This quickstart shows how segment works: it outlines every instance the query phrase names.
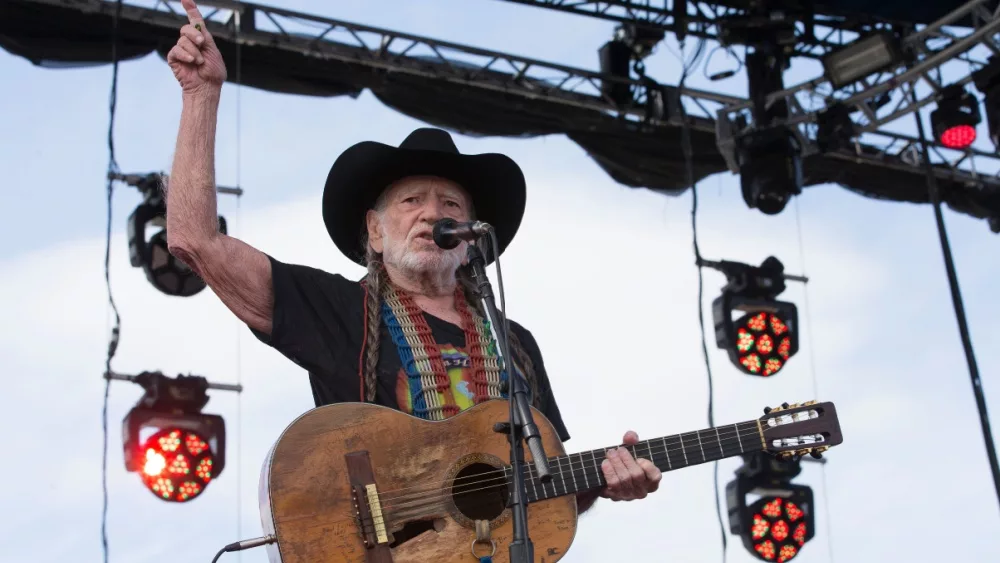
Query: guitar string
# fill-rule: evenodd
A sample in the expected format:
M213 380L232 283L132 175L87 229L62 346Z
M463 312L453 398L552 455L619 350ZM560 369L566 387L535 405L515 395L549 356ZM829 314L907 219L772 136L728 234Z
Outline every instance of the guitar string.
M666 452L691 449L697 447L698 439L697 435L694 440L685 440L686 437L697 432L692 432L663 438L657 438L645 441L646 448L650 450L665 447L660 445L654 446L649 444L656 442L660 442L667 446ZM746 437L760 435L755 421L731 425L737 429L718 431L719 441L736 439L741 440ZM436 490L441 486L437 483L420 484L407 487L386 490L379 493L383 502L394 500L404 497L412 493L389 495L391 493L398 493L402 491L419 492L413 489ZM592 462L584 460L583 456L590 454L592 459L606 454L606 449L600 449L561 456L557 456L558 460L566 457L569 461L568 467L572 470ZM499 469L457 479L454 483L471 484L464 481L470 479L478 479L488 475L505 474L505 469ZM625 446L634 455L638 455L636 449L637 445ZM665 443L676 439L678 443L672 444ZM709 444L710 446L716 443L714 437ZM533 471L533 466L529 465L529 471ZM746 424L749 428L739 428ZM574 457L579 459L573 461Z
M427 509L434 509L438 512L448 510L445 502L451 493L444 493L438 497L417 505L411 506L403 510L398 510L389 518L383 515L381 523L386 527L391 527L393 523L398 522L401 518L418 519L435 515ZM362 528L364 532L374 531L377 523L374 517L361 518L352 515L349 519ZM569 492L559 493L555 483L551 483L553 497L536 497L536 501L574 494ZM463 503L464 508L482 508L486 503L481 499L470 503ZM725 457L735 456L738 450L730 448L727 453L724 449ZM566 478L560 474L564 491L568 491ZM460 495L490 488L486 487L469 491L463 491ZM657 455L653 461L662 461L668 459L665 457L661 458ZM548 491L542 490L548 496ZM708 463L707 459L701 463ZM346 520L339 520L338 523Z
M444 503L447 498L453 496L452 493L443 488L436 484L433 492L439 493L435 496L420 498L420 502L400 503L393 504L389 503L384 505L387 513L391 507L394 511L391 519L383 517L383 524L391 526L391 523L397 521L401 518L408 518L417 519L431 515L425 511L429 508L434 508L438 510L443 510L447 508ZM754 441L760 434L757 430L756 421L743 422L731 426L739 431L735 432L731 430L718 432L721 440L709 442L710 447L714 446L719 447L725 457L730 457L737 454L732 447L734 439L741 441L743 436L754 437ZM689 446L684 445L684 437L695 434L697 439L698 432L691 432L663 438L658 438L646 441L647 447L652 442L664 442L669 439L677 438L680 445L673 447L661 448L663 447L649 448L651 461L655 463L665 461L669 467L670 463L669 455L671 450L675 451L679 449L685 450L693 448L693 443ZM337 523L350 521L359 526L365 531L369 531L374 530L376 523L373 517L361 518L356 515L341 515L347 517L343 519L331 523ZM586 462L582 460L578 468L575 463L571 463L566 466L558 464L558 475L563 484L563 490L568 491L567 481L565 475L565 469L576 470L591 462ZM554 482L548 484L552 489L554 497L572 494L567 492L562 494L558 494L558 482ZM533 468L530 464L526 464L527 470L527 478L533 480L535 479ZM459 493L461 495L488 489L494 487L481 487L477 489L465 490ZM483 501L479 500L480 501L462 505L468 508L473 508L478 506L482 507ZM605 450L601 449L572 455L581 456L587 453L595 454L599 452L603 454ZM749 431L743 430L739 430L740 425L751 425L754 427ZM539 484L545 496L549 494L545 489L546 484ZM491 473L504 473L503 479L506 480L506 474L502 469ZM401 498L405 498L406 494L401 496L393 497L397 501ZM697 464L707 463L707 455L705 455L702 462ZM474 476L470 476L469 478L483 477L484 473ZM722 445L728 442L728 453ZM740 443L739 450L744 452L745 448ZM765 432L775 427L764 427ZM477 483L487 482L490 480L481 480ZM704 442L702 442L701 450L704 451ZM534 500L544 500L541 496ZM682 467L686 467L691 464L687 463ZM635 446L627 446L630 448L635 448ZM723 435L727 439L721 439ZM408 505L403 509L404 504ZM603 477L603 473L599 477ZM415 487L407 487L411 489ZM537 497L537 489L535 491ZM660 456L661 453L665 455Z
M731 426L737 428L735 432L732 430L719 430L720 438L733 436L737 433L748 432L757 433L756 421L748 421L731 425L726 425L727 428ZM438 483L420 484L394 489L389 489L384 491L380 491L380 496L405 491L429 487L434 488L438 487ZM671 441L676 439L683 440L686 436L706 431L694 431L692 432L660 438L656 438L644 441L646 443ZM578 457L582 459L582 456L587 455L595 456L605 454L608 448L599 449L556 457ZM463 479L478 478L485 474L478 474L473 476L458 479L457 482ZM739 428L742 425L752 425L751 429L743 428ZM635 445L628 446L620 445L618 447L625 447L635 449ZM398 498L399 495L385 497L388 499ZM502 470L496 470L496 472L502 472Z
M725 443L733 444L733 433L726 434L726 438L722 439L723 433L720 432L720 441L715 440L702 442L696 450L694 443L684 444L680 441L672 447L668 445L665 449L661 446L652 447L647 444L646 449L651 457L656 454L665 453L668 464L670 466L670 454L682 450L686 457L688 450L693 451L692 455L697 455L698 449L703 451L706 446L711 449L717 447L721 449ZM481 473L464 478L457 478L453 483L468 486L499 481L507 481L506 469L512 466L507 465L500 469ZM421 485L425 490L401 495L382 497L384 493L380 493L380 502L388 506L399 506L402 499L409 501L435 494L442 489L438 482L425 487ZM568 456L561 456L556 459L566 459L566 464L558 463L558 470L564 474L568 469L574 477L577 470L596 462L596 454L589 460L583 459L582 454L571 454L581 458L575 462ZM741 442L744 437L751 438L751 444L760 434L754 429L736 436L735 440ZM527 464L527 478L535 480L534 466ZM636 452L636 446L629 446L634 457L644 457ZM605 459L605 452L601 451L601 461ZM822 443L815 443L811 444L814 448ZM468 479L479 479L469 483ZM801 444L807 448L810 444ZM412 489L417 487L408 487Z
M380 500L384 512L394 511L391 521L397 521L402 518L417 519L434 514L428 509L439 512L447 508L445 503L449 497L464 495L493 488L488 486L461 491L454 495L447 487L439 487L434 491L435 495L411 502L388 505ZM741 445L737 447L735 441L730 437L727 448L719 447L726 458L734 455L739 451L746 451ZM670 461L669 449L658 449L650 456L653 463ZM573 493L558 493L558 481L547 484L538 484L542 489L544 496L549 494L545 487L550 486L554 497ZM363 518L353 515L350 519L366 530L366 523L375 526L374 517ZM462 505L468 508L482 507L485 501L481 499L471 502L467 501ZM564 471L559 471L558 478L563 482L563 491L568 491L568 481ZM543 498L537 495L537 488L530 489L535 492L537 501ZM707 462L707 454L703 459L699 464ZM753 436L759 436L758 432L753 432ZM389 519L383 517L383 522Z
M683 450L686 463L688 451L692 451L694 456L701 449L704 459L704 441L696 448L695 441L686 444L682 443L662 446L651 446L648 441L645 449L649 452L647 459L655 463L659 456L670 466L672 461L669 454ZM381 492L379 503L385 506L398 508L410 502L427 499L426 495L438 494L442 489L441 484L434 484L425 491L393 496L383 496ZM753 438L751 446L760 435L755 424L751 432L742 431L738 434L731 432L723 439L721 431L719 441L713 440L707 444L709 448L718 448L724 452L723 444L735 445L740 442L740 449L746 449L742 444L743 438ZM470 476L464 479L479 479L471 482L466 481L460 482L461 478L454 483L468 486L485 483L507 482L506 465L504 469L489 471ZM592 464L597 465L597 454L590 460L580 459L578 463L570 460L567 465L559 464L558 469L560 476L568 471L574 476L577 470L585 468ZM536 477L533 466L527 465L527 478L533 481ZM602 450L594 450L593 454L600 451L602 462L606 453ZM634 456L645 457L633 451ZM628 448L635 449L635 445Z
M690 449L696 454L699 443L693 440L685 445L681 439L675 444L652 445L651 442L660 442L664 440L655 439L646 442L645 447L627 446L634 457L650 457L660 453L666 454L669 461L669 454L681 451L686 455ZM560 472L567 470L574 472L596 463L598 456L603 461L607 455L605 449L571 455L577 459L575 460L568 456L560 456L554 459L567 460L566 466L559 462L558 468ZM513 469L509 464L502 468L456 479L453 484L467 486L488 482L507 481L507 469ZM413 491L403 494L380 496L380 502L390 505L403 499L409 500L417 498L422 494L438 492L441 486L438 482L426 485L420 485L423 491ZM724 434L720 432L720 441L712 440L708 447L720 447L724 442L741 441L745 438L756 437L760 434L754 425L752 431L740 430L738 434L732 432ZM526 464L526 477L533 480L537 477L532 464ZM584 459L587 453L591 454L591 460ZM646 450L647 454L640 454L638 450Z
M427 496L420 496L429 494L431 495L438 494L442 490L440 486L438 486L423 493L402 495L392 497L388 497L379 501L387 507L395 508L399 508L415 502L426 500ZM650 461L655 462L657 457L663 454L662 460L670 461L670 454L672 450L675 454L679 450L684 449L685 458L690 447L681 445L681 446L662 448L660 445L655 448L650 447L647 459L651 457ZM507 475L505 470L495 470L476 475L471 477L480 478L491 474L495 476L486 479L482 479L469 483L463 483L463 485L470 486L475 484L507 482ZM568 468L572 477L578 469L584 469L591 464L597 467L597 455L591 461L581 460L579 465L571 463ZM527 473L526 478L531 480L531 485L545 487L544 483L535 483L534 467L529 465L527 468ZM559 471L560 478L565 473L560 464ZM732 444L737 439L729 438L726 441ZM722 450L722 440L715 446ZM759 436L759 433L753 431L752 436ZM698 450L694 450L693 455L697 455ZM604 458L602 451L602 462ZM472 490L483 490L481 488ZM741 440L742 436L737 437Z

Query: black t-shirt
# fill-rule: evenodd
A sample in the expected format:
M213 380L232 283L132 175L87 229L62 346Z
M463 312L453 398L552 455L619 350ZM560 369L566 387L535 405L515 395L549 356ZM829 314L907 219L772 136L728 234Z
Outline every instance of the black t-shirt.
M271 263L274 303L271 334L267 335L251 329L255 336L309 372L316 406L344 402L362 402L363 359L361 355L365 328L364 289L359 282L306 266L286 264L269 257ZM424 313L449 372L452 387L447 391L461 409L471 406L471 391L465 387L465 372L470 366L464 331L458 326L429 314ZM381 334L375 403L412 414L408 378L400 360L397 348L384 326ZM546 373L539 348L531 333L515 322L509 321L511 331L515 333L533 363L539 396L539 409L553 425L564 442L570 437L564 425Z

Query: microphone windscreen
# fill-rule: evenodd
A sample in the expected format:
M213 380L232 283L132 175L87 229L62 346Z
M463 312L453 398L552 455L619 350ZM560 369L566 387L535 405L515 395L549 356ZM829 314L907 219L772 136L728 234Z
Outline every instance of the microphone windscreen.
M448 250L456 248L461 241L459 237L454 236L453 228L457 225L457 221L451 218L445 218L436 222L432 230L432 237L434 241L440 248Z

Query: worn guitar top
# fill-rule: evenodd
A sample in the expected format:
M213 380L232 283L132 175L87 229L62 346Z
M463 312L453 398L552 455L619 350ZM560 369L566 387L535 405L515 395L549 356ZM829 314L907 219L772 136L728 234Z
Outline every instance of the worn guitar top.
M364 336L364 288L356 281L311 267L283 263L269 256L274 294L272 329L270 336L251 329L255 336L309 372L315 405L361 401L361 381L359 375L359 362ZM471 373L464 332L460 327L429 314L424 313L449 372L451 387L444 392L462 409L472 406ZM381 332L380 355L375 403L412 414L411 390L395 344L384 328ZM516 334L533 363L537 381L540 410L555 427L564 442L569 438L547 376L539 348L531 333L514 321L510 321L510 329Z

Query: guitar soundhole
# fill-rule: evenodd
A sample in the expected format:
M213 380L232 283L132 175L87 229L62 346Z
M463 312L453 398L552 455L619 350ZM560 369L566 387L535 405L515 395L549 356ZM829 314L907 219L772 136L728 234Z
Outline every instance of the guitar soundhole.
M473 521L478 520L494 520L504 512L508 495L508 488L505 475L501 469L485 463L473 463L459 470L454 479L452 486L452 492L454 504L461 514Z

